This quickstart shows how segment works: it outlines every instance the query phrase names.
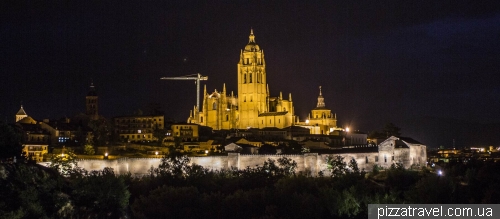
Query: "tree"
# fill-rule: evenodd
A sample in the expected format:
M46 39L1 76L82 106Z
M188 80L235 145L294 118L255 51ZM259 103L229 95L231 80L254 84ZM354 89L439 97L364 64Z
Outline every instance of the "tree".
M22 145L20 144L21 140L21 135L15 131L15 129L7 124L3 122L0 122L0 159L3 159L16 157L20 157L22 153Z
M67 176L71 174L73 170L73 169L77 167L76 154L70 149L68 149L65 153L59 154L53 154L51 157L51 162L49 165L49 167L54 169L61 173L63 176Z
M381 133L386 135L386 137L394 136L398 137L401 136L401 132L400 134L401 129L392 123L387 123Z
M262 145L259 149L259 154L276 154L277 151L275 146L269 145L270 144L266 144Z
M357 162L353 157L349 162L348 166L351 172L352 173L356 174L360 174L361 172L358 166Z
M95 154L95 150L92 144L87 143L86 145L85 143L84 150L84 154L89 155L93 155Z
M121 218L124 216L129 203L130 193L125 182L125 175L116 176L112 168L107 167L100 171L92 171L89 173L85 172L79 177L73 179L72 197L76 206L76 213L79 217L86 218Z
M153 137L157 139L158 141L158 145L161 146L163 142L164 138L165 140L165 135L167 132L167 130L165 129L161 129L157 126L159 125L155 125L153 132Z
M344 161L344 157L338 155L334 157L329 156L328 158L327 156L327 167L330 171L333 177L338 177L346 174L347 172L348 171L346 162Z
M93 141L94 146L101 146L105 145L109 142L111 126L107 120L103 118L101 118L97 120L93 120L89 122L89 126L92 130L93 137Z

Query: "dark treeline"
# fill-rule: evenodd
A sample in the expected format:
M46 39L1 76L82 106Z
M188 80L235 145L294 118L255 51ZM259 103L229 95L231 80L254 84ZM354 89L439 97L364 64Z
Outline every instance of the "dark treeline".
M241 170L234 169L217 171L210 171L198 165L189 165L189 158L181 156L164 157L158 168L152 168L147 176L116 175L110 167L100 171L88 172L73 166L71 158L64 160L56 160L55 164L47 168L21 162L0 164L0 218L367 218L367 205L381 203L387 204L396 203L440 203L444 204L459 203L500 203L500 164L496 163L471 160L465 164L460 163L450 164L442 168L443 174L439 175L424 167L420 171L406 170L400 165L393 165L390 169L382 170L376 167L369 174L360 171L355 162L344 163L339 157L332 157L328 162L331 176L311 177L295 173L296 163L289 159L268 160L260 166Z

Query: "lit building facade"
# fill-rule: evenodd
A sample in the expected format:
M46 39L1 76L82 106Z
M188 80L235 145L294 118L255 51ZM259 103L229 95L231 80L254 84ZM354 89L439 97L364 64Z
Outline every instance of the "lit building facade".
M215 130L228 129L236 129L259 128L273 127L282 128L293 125L295 120L293 103L290 93L287 101L283 98L281 92L278 97L271 97L269 91L266 76L267 76L264 52L256 43L252 29L251 31L248 43L240 53L240 58L237 67L237 78L238 92L236 97L232 92L229 96L224 85L221 93L216 90L212 93L207 93L205 86L202 108L198 114L196 107L191 113L188 122L210 127Z
M177 137L179 138L183 141L198 141L199 135L199 130L198 132L199 125L195 124L173 124L171 127L173 137Z
M137 115L135 116L122 116L114 118L115 131L120 137L121 141L129 142L133 142L150 141L157 140L153 134L155 129L164 129L164 115L153 116L149 116Z

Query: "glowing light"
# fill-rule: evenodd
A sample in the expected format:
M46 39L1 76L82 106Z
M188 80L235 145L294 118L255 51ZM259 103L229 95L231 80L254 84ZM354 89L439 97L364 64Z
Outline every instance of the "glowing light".
M108 153L106 151L105 156L106 157L108 157Z
M158 151L157 152L156 150L155 155L158 155Z
M345 132L349 132L350 130L348 126L345 130L347 131Z
M308 124L309 124L309 120L306 120L305 123Z
M439 177L440 176L442 175L442 171L440 169L438 172Z
M205 150L205 154L208 154L208 150Z

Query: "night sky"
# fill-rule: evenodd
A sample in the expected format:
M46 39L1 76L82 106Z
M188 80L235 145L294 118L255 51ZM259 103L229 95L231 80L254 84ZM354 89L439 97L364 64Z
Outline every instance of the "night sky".
M377 129L388 122L401 123L406 120L429 116L485 123L500 123L500 83L498 76L500 65L500 8L495 1L226 1L71 1L49 3L39 1L30 4L0 5L0 119L12 122L21 102L29 115L38 120L74 115L85 110L84 102L91 80L95 84L99 98L99 113L107 117L132 114L137 108L145 111L149 103L160 103L169 118L185 122L196 101L196 89L194 81L171 81L159 80L165 76L179 76L200 73L209 77L205 83L209 91L220 90L225 82L228 91L237 92L236 73L240 51L248 42L249 30L253 28L257 43L264 50L267 68L267 79L272 96L278 96L281 90L286 99L291 92L296 113L302 121L317 103L318 86L322 86L326 104L338 117L340 126L348 126L365 131Z

